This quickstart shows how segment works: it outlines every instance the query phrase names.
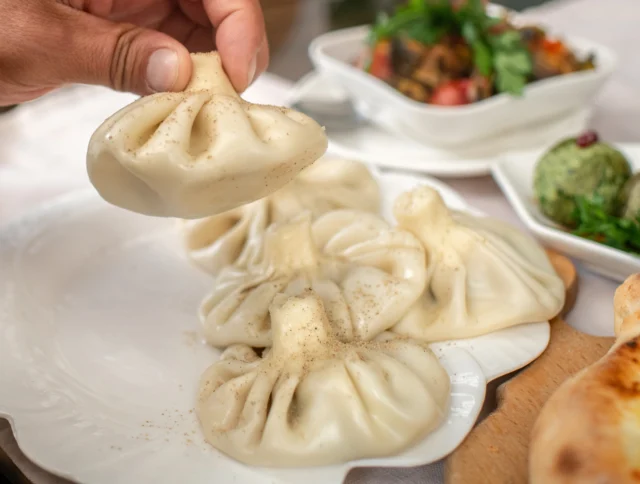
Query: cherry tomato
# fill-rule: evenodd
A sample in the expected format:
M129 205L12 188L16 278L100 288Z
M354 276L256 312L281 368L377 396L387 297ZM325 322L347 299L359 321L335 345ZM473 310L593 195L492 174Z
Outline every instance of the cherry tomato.
M444 83L435 89L429 101L430 104L445 106L452 106L468 104L470 101L469 96L469 92L471 85L471 81L468 79L463 79L461 80L449 81Z
M377 43L374 48L372 54L371 63L369 69L370 74L382 80L387 81L391 78L392 74L391 59L390 60L391 47L391 43L385 40Z
M549 53L559 53L564 52L565 48L564 44L560 41L547 39L545 38L543 42L543 49Z

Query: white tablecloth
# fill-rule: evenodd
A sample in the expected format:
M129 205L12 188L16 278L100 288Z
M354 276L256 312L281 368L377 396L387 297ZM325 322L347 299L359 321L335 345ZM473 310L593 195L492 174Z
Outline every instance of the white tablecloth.
M117 108L130 102L135 97L96 87L77 86L53 94L0 116L0 225L41 203L70 190L88 186L84 165L86 145L92 132L99 123ZM617 141L640 141L640 59L635 55L640 38L637 22L640 18L640 0L564 0L530 11L530 17L559 31L586 37L608 45L618 54L620 63L618 70L598 100L592 125L607 139ZM612 299L616 283L581 270L581 288L577 305L568 321L581 331L601 335L612 334ZM523 227L490 177L447 181L451 186L462 194L476 208ZM442 464L411 469L362 469L351 472L347 484L378 484L399 482L409 484L437 484L443 481ZM50 475L33 464L20 452L5 420L0 420L0 445L27 477L37 484L65 483L69 482ZM278 104L285 101L291 83L266 74L246 93L249 100Z

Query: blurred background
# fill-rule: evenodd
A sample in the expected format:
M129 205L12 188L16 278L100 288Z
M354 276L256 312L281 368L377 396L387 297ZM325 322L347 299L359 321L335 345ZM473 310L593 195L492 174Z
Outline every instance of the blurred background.
M370 23L375 18L378 11L392 8L400 0L260 0L263 6L272 52L270 71L291 80L297 80L310 71L312 67L307 55L307 48L310 41L319 34L336 29ZM521 10L543 4L550 0L502 0L494 2L516 10Z

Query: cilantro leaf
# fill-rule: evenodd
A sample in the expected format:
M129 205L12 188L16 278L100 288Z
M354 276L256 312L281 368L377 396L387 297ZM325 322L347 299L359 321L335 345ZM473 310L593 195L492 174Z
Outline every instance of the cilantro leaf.
M461 32L463 37L471 47L473 54L474 63L480 73L485 76L491 75L493 71L492 60L492 55L490 47L479 32L478 26L470 22L463 23Z
M521 96L533 70L531 57L517 30L513 29L495 33L491 29L502 21L489 16L481 0L469 0L456 11L449 0L407 0L405 4L397 8L392 15L380 14L372 29L369 40L372 45L381 40L399 36L403 36L428 45L435 44L448 34L462 36L471 49L474 65L479 73L485 76L493 76L497 91Z
M577 221L576 227L572 232L573 234L599 242L608 246L640 256L640 212L634 220L616 217L607 213L603 197L591 197L575 196L576 207L574 216Z
M501 92L507 92L516 95L521 95L531 73L533 68L531 56L527 50L522 46L522 42L518 32L512 32L508 31L496 36L492 40L492 44L494 52L493 61L493 65L496 75L496 88Z

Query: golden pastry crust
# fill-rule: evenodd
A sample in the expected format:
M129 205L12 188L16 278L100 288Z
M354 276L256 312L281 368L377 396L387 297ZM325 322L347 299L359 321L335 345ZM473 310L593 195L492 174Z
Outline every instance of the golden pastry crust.
M614 306L615 310L614 321L614 327L618 342L623 342L627 339L640 333L640 273L631 276L617 289L614 298Z
M630 277L617 290L614 298L616 343L605 357L568 380L554 393L543 408L533 429L530 450L529 472L531 484L623 484L640 482L640 273Z

